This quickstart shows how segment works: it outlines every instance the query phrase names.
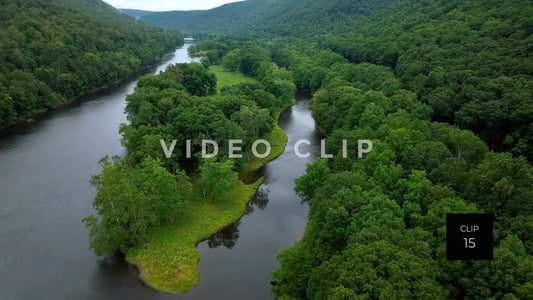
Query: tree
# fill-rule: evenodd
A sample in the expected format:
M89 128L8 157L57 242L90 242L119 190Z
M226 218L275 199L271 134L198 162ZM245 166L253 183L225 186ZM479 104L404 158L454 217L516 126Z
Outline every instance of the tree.
M296 180L296 184L295 191L305 200L303 201L308 201L314 197L315 190L325 181L329 173L329 169L327 166L327 161L323 159L317 159L314 163L307 165L306 174Z
M16 114L14 110L13 111L13 106L12 99L7 95L2 93L2 89L0 89L0 128L5 127L11 124L16 118Z
M532 168L523 157L517 158L513 158L509 153L488 153L485 158L478 166L476 182L478 187L475 198L480 206L490 212L492 212L499 216L508 216L525 215L533 213L533 204L531 200L533 196L533 172Z
M199 184L203 198L211 201L224 199L225 195L228 194L238 181L238 177L237 173L233 171L233 162L229 159L221 162L217 162L213 159L204 159L203 163L200 168L200 172L201 178Z
M241 106L240 110L232 114L231 119L238 124L241 128L245 129L245 134L243 137L243 142L244 142L247 160L250 161L251 157L251 147L254 141L270 131L273 125L273 119L270 115L270 110L259 108L255 106Z
M435 169L447 159L451 157L450 151L448 149L444 144L440 142L428 141L424 141L414 146L409 152L406 156L404 160L404 165L406 169L419 170L423 170L430 174Z
M172 223L181 202L190 195L191 184L188 177L180 171L176 177L160 166L158 161L151 159L147 159L137 167L131 167L125 164L121 158L115 156L111 162L105 157L100 162L103 168L101 174L93 177L91 184L97 188L98 192L93 204L98 214L84 218L84 222L90 229L89 235L90 245L97 255L126 253L129 248L143 242L149 229L163 224Z
M210 72L200 63L183 63L177 64L168 67L163 76L172 76L177 78L180 83L184 86L191 95L202 96L208 95L216 93L216 75Z
M224 57L222 64L225 68L232 71L240 71L246 75L254 77L257 76L262 63L270 61L270 56L268 52L264 49L256 46L246 45L242 47L231 51Z
M353 290L356 294L363 297L375 299L379 298L426 299L446 299L446 293L439 285L432 270L435 265L430 261L417 257L407 250L403 249L388 241L377 241L367 244L354 243L348 246L345 251L336 255L313 271L308 286L308 298L327 298L341 284L346 288Z
M231 71L235 71L239 70L240 67L240 63L239 59L240 53L239 49L236 49L229 52L225 55L223 59L222 64L227 70Z

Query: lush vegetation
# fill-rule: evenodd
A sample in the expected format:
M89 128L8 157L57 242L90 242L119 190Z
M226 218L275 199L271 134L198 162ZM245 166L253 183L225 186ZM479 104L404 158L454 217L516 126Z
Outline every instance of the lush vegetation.
M366 63L352 64L339 54L313 47L310 43L300 41L298 46L287 46L283 43L265 42L261 50L269 49L272 59L291 73L295 84L300 89L314 92L314 116L318 126L327 136L330 145L340 145L341 138L354 142L359 138L371 138L375 146L371 154L359 161L353 153L350 159L342 159L340 147L329 146L328 152L337 154L333 160L320 160L308 167L307 174L298 180L296 190L310 205L309 224L302 240L279 255L282 267L273 274L277 281L273 290L278 297L305 298L428 298L526 297L530 295L533 267L533 237L530 233L533 215L533 169L524 157L513 158L510 153L494 153L473 133L447 124L432 121L433 109L405 86L389 67ZM490 212L496 216L494 261L447 261L445 255L445 214L452 213ZM232 61L233 57L247 57L234 49L236 41L221 40L198 43L197 50L217 61L217 53L225 53L224 65L245 71L255 65L252 60ZM258 49L252 49L256 57L265 55Z
M262 180L248 186L240 182L234 182L224 195L213 201L207 201L196 195L180 208L175 216L176 222L170 226L155 228L148 233L145 243L129 250L126 258L138 265L147 283L154 288L168 292L188 291L198 283L199 275L198 264L200 254L195 247L198 243L211 237L215 233L232 223L238 221L246 212L246 205L254 195ZM214 242L213 238L207 242Z
M504 150L533 159L533 90L533 62L532 58L533 6L527 1L413 1L408 0L377 13L367 19L361 20L354 25L356 29L325 39L323 45L341 54L354 63L369 62L388 66L392 68L404 87L415 92L421 101L431 106L435 120L450 122L464 128L470 129L480 136L495 150Z
M297 180L296 191L310 206L308 226L301 240L279 254L280 268L273 273L275 296L284 299L395 299L464 298L529 299L533 293L533 199L532 139L533 95L531 54L532 8L528 1L375 1L256 1L232 4L206 12L194 12L195 20L181 19L182 28L197 30L217 30L247 33L234 39L223 36L199 42L190 51L203 56L202 63L192 68L202 72L214 64L233 72L255 77L256 81L222 88L219 95L194 97L172 70L154 80L169 79L163 84L153 85L150 76L141 81L138 91L127 100L131 124L121 128L129 154L125 161L136 166L144 166L143 157L151 157L174 175L184 168L199 176L192 192L205 201L216 202L213 190L230 191L230 181L223 187L212 186L209 180L230 169L241 171L248 167L250 140L272 131L277 111L288 103L295 89L313 93L313 113L318 127L328 138L328 153L338 154L332 159L321 159L308 166L306 175ZM446 213L494 213L494 259L490 261L446 261ZM186 165L184 139L188 136L210 137L224 144L233 134L244 137L245 156L233 162L192 160L192 166ZM375 149L361 160L353 153L342 159L341 139L348 139L348 149L355 149L358 138L371 139ZM179 138L173 160L164 160L155 140ZM193 149L196 154L200 149L196 140ZM266 41L258 36L274 37Z
M310 0L249 0L240 2L231 3L206 11L179 11L157 12L144 12L124 10L124 12L138 17L145 22L164 28L169 28L190 31L188 32L211 31L227 33L231 32L237 35L249 35L262 36L266 34L272 37L288 34L302 36L312 36L321 35L349 25L359 17L364 16L398 1L399 0L338 0L332 1Z
M254 79L250 77L245 76L242 72L227 71L223 66L212 65L214 66L210 66L210 70L216 75L217 79L217 86L216 88L219 93L225 86L232 86L243 82L247 82L254 81Z
M251 0L230 4L207 11L197 11L187 17L181 16L182 12L169 12L148 14L142 17L153 18L148 21L161 26L197 31L216 31L257 38L267 36L274 38L282 36L293 36L311 38L323 47L339 53L354 63L367 62L391 67L401 82L402 87L416 93L420 100L433 108L433 120L448 122L473 131L489 144L490 148L497 151L507 151L533 159L533 129L530 125L533 121L533 85L531 79L533 68L531 56L531 40L533 7L529 1L419 1L415 0L393 1L307 1L300 0L279 1Z
M525 158L490 151L484 142L470 131L444 123L432 121L433 109L413 92L405 89L400 79L388 67L365 63L353 64L341 55L304 42L291 46L274 41L238 46L239 41L218 39L199 43L195 50L218 59L216 54L225 53L221 60L226 67L261 76L267 64L257 65L247 54L256 53L250 57L262 57L268 54L280 66L287 68L287 74L299 89L314 92L313 111L317 126L328 136L328 153L336 154L332 160L320 160L309 166L306 175L297 180L296 190L310 206L309 223L301 242L279 254L281 268L273 273L276 281L273 291L279 298L477 298L481 297L508 298L525 298L532 294L533 254L532 232L533 216L533 169ZM473 213L487 212L495 215L495 240L494 261L446 261L446 243L445 213ZM348 139L348 149L356 149L357 138L372 139L375 149L362 160L352 153L349 158L342 158L341 139Z
M195 244L240 218L260 182L247 186L238 180L238 173L260 166L283 151L286 138L275 122L281 110L292 104L296 89L287 70L276 68L270 61L270 55L266 55L254 68L255 78L246 77L239 71L228 71L219 66L211 67L219 74L230 75L235 85L224 85L217 94L217 75L200 63L180 64L172 65L158 75L146 75L140 78L135 92L127 97L126 110L129 122L120 128L127 153L125 158L102 159L102 173L94 177L92 183L99 191L93 204L98 214L83 219L90 229L90 246L98 254L124 254L139 265L150 285L169 291L184 291L190 289L198 280L197 262L199 257ZM260 138L272 141L271 156L258 160L251 156L251 143ZM215 140L220 147L218 156L211 158L201 158L201 141L207 139ZM242 139L242 158L228 159L228 146L231 139ZM175 138L172 154L167 157L160 140L169 148ZM252 49L244 44L239 51L245 54ZM187 154L187 139L191 139L191 152ZM241 60L247 61L249 55L242 55ZM245 66L245 62L237 62L237 66ZM270 81L278 84L266 87Z
M431 122L431 108L417 100L416 93L401 89L401 83L388 68L365 63L351 64L337 60L325 74L321 87L314 95L314 114L318 127L327 135L331 145L340 145L340 139L354 141L358 138L370 138L374 144L373 152L360 161L353 152L350 158L342 159L341 148L330 146L327 153L337 153L334 159L317 161L308 167L307 174L298 180L296 190L310 205L309 224L301 241L278 255L282 267L273 274L278 283L273 288L276 295L297 298L430 298L525 297L530 295L533 270L533 237L529 233L533 218L533 181L532 168L524 158L512 158L511 154L490 152L483 142L470 132L443 123ZM447 261L445 245L445 214L452 213L489 212L496 216L494 261ZM318 66L332 60L319 55L308 57L293 51L287 61L297 75L299 62L314 62Z
M100 217L90 216L83 220L91 228L90 235L90 243L96 254L120 253L143 241L148 230L153 227L173 223L178 210L184 199L191 194L191 184L183 172L178 173L174 176L161 167L158 162L150 158L144 160L140 166L129 166L122 161L120 157L114 157L112 163L105 157L101 162L103 169L101 174L93 177L92 184L98 188L99 192L93 204Z
M179 33L160 30L142 23L122 14L103 2L97 0L83 1L79 0L61 1L28 0L20 1L5 0L1 1L0 17L0 128L8 126L19 120L31 117L34 113L53 108L69 99L76 97L120 80L159 60L162 55L182 43L183 39Z

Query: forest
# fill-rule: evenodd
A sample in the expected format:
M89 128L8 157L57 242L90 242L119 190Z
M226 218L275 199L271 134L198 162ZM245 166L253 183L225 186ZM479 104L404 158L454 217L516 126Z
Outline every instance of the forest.
M342 55L353 63L367 62L390 67L401 82L403 87L416 93L419 100L433 108L433 120L451 123L473 131L489 144L490 149L497 151L507 151L533 160L533 128L531 128L533 112L533 84L531 78L533 70L531 42L533 6L527 1L418 1L414 0L396 1L282 1L264 1L254 0L230 4L207 11L196 12L189 17L176 16L182 12L153 13L142 16L146 22L169 28L181 28L191 32L215 32L245 39L255 39L267 36L271 39L285 38L283 42L292 43L296 41L313 43ZM161 24L175 19L176 24Z
M339 54L303 43L299 46L288 46L284 43L268 41L263 46L270 51L272 60L288 70L299 90L314 91L313 112L318 128L328 137L328 153L336 154L333 159L320 159L308 166L307 174L297 180L296 191L310 206L309 222L303 238L294 246L279 253L281 268L273 273L276 283L272 289L279 298L340 299L365 298L466 298L489 297L513 299L526 298L532 294L533 248L531 232L533 224L533 168L523 156L514 157L509 153L491 151L484 141L471 132L443 122L432 121L433 107L421 101L413 91L407 90L389 67L366 63L353 64ZM446 213L482 213L492 213L496 217L494 261L446 261ZM375 148L365 159L341 158L340 140L356 141L360 137L372 139ZM201 41L193 49L215 61L221 52L226 63L233 58L231 47L239 41Z
M28 0L2 0L0 14L0 108L0 128L4 128L20 120L31 118L34 114L53 108L66 101L93 91L123 79L158 61L163 55L183 43L183 36L176 31L166 31L134 20L101 1L62 0L58 1Z
M358 296L373 298L426 298L525 297L531 294L533 237L527 234L532 223L533 169L524 157L514 158L509 153L494 153L472 132L431 120L432 108L418 101L415 93L401 88L401 83L388 68L365 63L357 64L340 63L331 68L314 97L314 116L318 127L332 140L350 137L364 137L373 140L375 150L362 160L336 159L320 160L309 166L306 175L297 180L296 190L310 206L309 223L303 238L297 245L282 252L279 257L282 267L273 274L279 283L273 289L276 294L299 298L352 298ZM494 261L467 261L449 262L445 256L445 213L490 212L496 216ZM339 153L340 149L329 149L330 153ZM309 61L321 61L316 56Z
M164 28L178 29L187 32L219 32L225 34L230 34L234 37L243 36L263 37L268 36L274 38L284 35L291 35L308 37L319 36L336 31L351 24L360 17L368 15L378 10L400 1L396 0L337 0L333 1L313 0L248 0L233 3L229 3L210 10L180 11L155 12L132 10L122 10L126 13L139 18L143 21Z
M308 166L305 175L296 180L296 192L309 207L308 224L301 240L278 254L280 268L273 272L272 291L278 299L440 299L451 298L530 299L533 294L533 175L532 165L533 113L531 41L533 8L528 1L312 1L285 1L283 7L276 1L252 0L194 14L196 19L176 25L208 36L189 49L192 54L202 56L202 63L172 66L159 76L144 76L137 89L127 100L128 125L122 125L123 143L129 154L123 159L103 160L104 171L92 181L100 189L95 202L99 214L85 219L91 230L91 245L97 253L128 252L150 240L150 230L175 222L168 210L186 208L189 199L217 200L213 195L230 190L237 173L247 169L248 155L239 160L184 160L185 144L178 144L173 159L165 160L158 141L193 137L214 139L223 144L234 135L245 136L244 148L248 151L251 141L273 130L279 112L292 103L295 91L312 93L313 116L317 127L329 141L327 153L340 154L340 140L371 139L375 149L362 159L348 158L319 159ZM490 260L446 260L446 217L447 213L489 213L494 215L494 258ZM256 79L216 91L216 76L210 70L212 64ZM140 178L155 178L166 187L157 190L180 197L155 194ZM131 194L142 197L146 206L129 210ZM120 224L110 207L121 204ZM158 201L166 207L150 206L153 197L175 202ZM268 18L270 13L280 17L264 23L258 15ZM198 141L193 141L195 154L200 151ZM141 219L131 212L144 211ZM240 17L227 18L237 11Z
M367 19L358 20L354 26L358 29L334 36L329 36L322 41L322 45L342 55L354 63L369 62L390 67L401 81L404 87L416 93L421 101L433 108L433 118L472 130L488 143L489 147L496 151L506 151L533 159L533 89L533 62L532 58L533 6L527 1L407 1L377 13Z

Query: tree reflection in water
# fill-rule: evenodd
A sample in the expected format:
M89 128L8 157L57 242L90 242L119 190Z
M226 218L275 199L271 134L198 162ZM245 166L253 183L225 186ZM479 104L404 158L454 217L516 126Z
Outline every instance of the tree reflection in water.
M234 247L239 236L239 232L238 227L240 225L240 221L236 221L238 222L233 223L212 235L207 241L208 246L211 248L215 248L221 246L223 246L229 249Z
M237 240L239 237L239 226L241 221L240 220L227 226L221 230L217 232L207 239L207 243L210 248L215 248L221 246L223 246L229 249L233 248L236 244ZM244 215L251 214L254 210L255 206L261 210L265 209L269 201L268 196L268 191L262 185L246 206Z
M252 209L249 213L253 212L253 206L255 206L261 210L265 209L269 201L268 194L268 189L263 186L261 186L252 198L247 205L247 207L252 207Z

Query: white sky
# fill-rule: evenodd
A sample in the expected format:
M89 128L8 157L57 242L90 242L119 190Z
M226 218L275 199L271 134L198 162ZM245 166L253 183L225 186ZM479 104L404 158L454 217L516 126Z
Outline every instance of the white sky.
M238 0L103 0L116 8L142 9L140 10L158 11L181 10L185 10L208 9L220 6L227 3L240 1Z

